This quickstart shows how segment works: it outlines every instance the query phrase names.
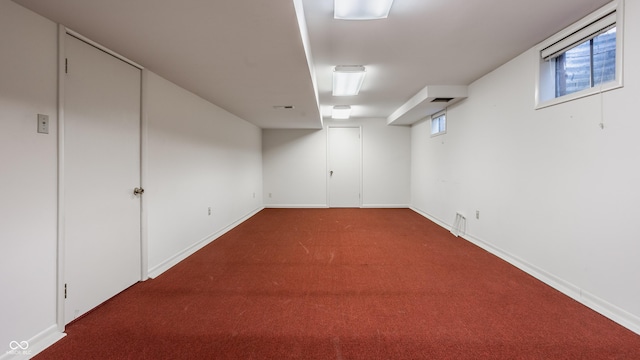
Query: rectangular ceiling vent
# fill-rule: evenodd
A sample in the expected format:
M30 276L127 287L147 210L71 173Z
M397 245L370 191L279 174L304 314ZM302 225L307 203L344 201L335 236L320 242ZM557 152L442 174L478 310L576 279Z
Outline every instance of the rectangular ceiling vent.
M444 85L436 86L428 85L418 92L405 103L387 117L387 125L411 125L436 113L466 98L467 98L467 86L461 85Z
M278 110L290 110L295 109L295 106L291 105L277 105L272 107L275 109Z

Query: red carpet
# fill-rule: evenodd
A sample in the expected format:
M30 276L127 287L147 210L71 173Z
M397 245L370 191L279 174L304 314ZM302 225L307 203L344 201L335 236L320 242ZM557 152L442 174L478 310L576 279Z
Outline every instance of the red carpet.
M157 278L133 286L66 327L68 336L40 354L37 359L416 359L640 359L640 337L547 286L501 260L450 233L408 209L266 209Z

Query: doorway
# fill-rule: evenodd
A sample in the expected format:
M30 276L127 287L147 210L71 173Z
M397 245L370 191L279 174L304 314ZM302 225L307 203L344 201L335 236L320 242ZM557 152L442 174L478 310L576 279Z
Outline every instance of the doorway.
M63 197L62 215L64 260L64 324L68 323L140 280L141 274L140 194L134 194L134 188L140 187L141 70L122 60L67 33L63 41L66 66L63 81L64 98L62 105L64 112L64 125L62 161Z
M328 131L328 199L329 207L361 207L361 162L362 157L361 134L361 127L337 127L329 126Z

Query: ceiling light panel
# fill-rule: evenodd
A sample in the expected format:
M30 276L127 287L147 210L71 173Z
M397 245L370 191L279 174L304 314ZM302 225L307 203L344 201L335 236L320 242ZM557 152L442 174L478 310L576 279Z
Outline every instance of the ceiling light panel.
M332 118L335 119L349 119L350 117L351 111L351 107L348 105L337 105L332 108Z
M393 0L334 0L334 18L342 20L371 20L387 18L391 7L393 3Z
M333 96L352 96L358 94L363 83L366 74L364 66L357 65L351 66L342 65L340 66L336 66L333 73Z

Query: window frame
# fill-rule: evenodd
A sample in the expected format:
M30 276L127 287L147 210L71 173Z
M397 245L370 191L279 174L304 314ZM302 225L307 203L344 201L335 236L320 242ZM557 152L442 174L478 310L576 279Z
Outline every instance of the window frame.
M430 125L430 129L431 135L429 136L433 137L443 135L447 133L447 127L446 110L438 112L432 115L431 114ZM444 119L444 130L439 131L435 133L433 133L433 122L441 118ZM440 129L440 121L438 121L439 125L438 123Z
M623 78L623 66L624 54L623 50L624 28L624 0L615 0L593 12L585 17L547 39L535 47L536 64L535 109L539 109L571 101L596 94L624 87ZM615 23L616 31L616 75L614 80L591 87L566 95L555 97L555 77L550 74L555 75L555 61L549 60L545 61L541 55L542 51L552 45L587 27L610 13L615 13L616 19ZM579 42L576 46L583 43Z

